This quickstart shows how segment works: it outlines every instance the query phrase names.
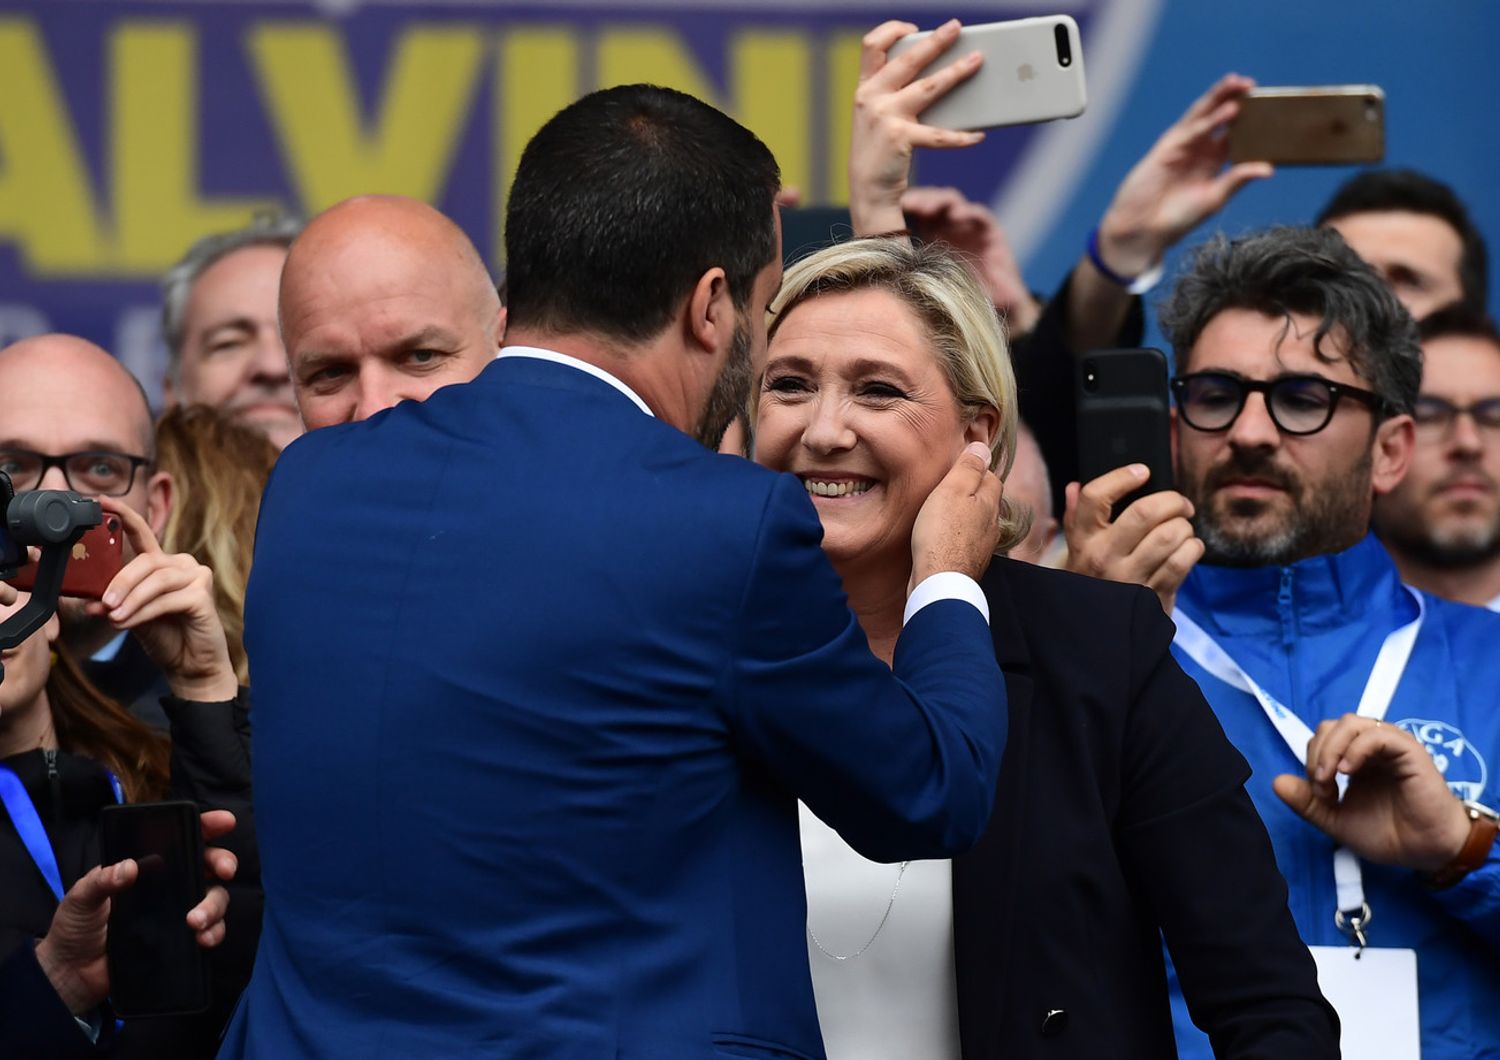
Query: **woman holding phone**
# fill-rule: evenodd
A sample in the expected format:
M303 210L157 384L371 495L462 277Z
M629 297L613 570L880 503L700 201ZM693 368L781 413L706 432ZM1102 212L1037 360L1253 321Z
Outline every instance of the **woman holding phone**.
M249 846L249 764L241 731L246 713L211 593L212 572L187 556L164 553L141 515L105 497L100 504L119 518L135 555L87 610L134 634L167 678L173 695L164 703L172 722L170 741L93 687L60 641L57 616L3 656L4 678L0 685L0 1024L0 1053L6 1056L116 1055L121 1056L213 1056L230 996L207 1015L130 1022L118 1031L104 1004L109 988L102 961L104 898L134 879L131 870L99 866L99 813L114 803L186 798L204 807L240 809L240 851ZM188 919L202 946L217 946L225 937L226 890L217 883ZM231 925L232 946L215 959L216 986L249 967L256 932ZM208 870L221 882L235 875L237 858L227 850L209 849ZM230 812L204 813L205 838L224 836L236 825ZM26 599L6 585L0 615L12 614Z

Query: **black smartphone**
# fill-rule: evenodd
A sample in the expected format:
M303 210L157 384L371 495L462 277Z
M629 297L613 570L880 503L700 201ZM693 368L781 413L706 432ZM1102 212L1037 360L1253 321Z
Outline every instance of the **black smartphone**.
M1115 505L1115 518L1138 497L1173 487L1170 435L1170 406L1167 359L1159 349L1143 348L1094 351L1077 359L1077 397L1080 481L1085 484L1108 472L1131 463L1145 464L1150 473L1147 483Z
M112 1007L120 1017L171 1015L204 1011L210 1002L207 956L185 916L205 895L204 855L197 806L188 800L108 806L101 813L101 864L112 864L129 857L135 859L140 869L135 883L112 899L106 945Z

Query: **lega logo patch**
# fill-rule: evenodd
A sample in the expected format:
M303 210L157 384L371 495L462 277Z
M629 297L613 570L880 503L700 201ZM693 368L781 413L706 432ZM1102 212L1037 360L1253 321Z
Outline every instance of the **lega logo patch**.
M1394 723L1399 728L1415 736L1425 747L1454 794L1461 799L1479 801L1487 783L1487 766L1482 756L1457 727L1443 721L1416 719L1405 719Z

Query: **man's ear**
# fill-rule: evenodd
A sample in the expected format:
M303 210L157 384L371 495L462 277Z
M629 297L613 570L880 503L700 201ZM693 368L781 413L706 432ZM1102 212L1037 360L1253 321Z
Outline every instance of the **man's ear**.
M1376 496L1382 496L1392 491L1400 482L1409 468L1414 450L1414 421L1412 416L1403 414L1389 418L1377 426L1372 446L1372 484Z
M728 288L726 275L722 267L714 267L705 272L696 283L687 300L686 306L687 318L684 324L684 338L690 347L712 354L728 349L736 324L736 313Z
M496 352L504 345L504 338L508 320L508 308L501 304L497 312L492 331Z
M174 496L174 485L170 472L158 471L152 475L147 484L147 505L145 514L147 521L158 540L162 539L166 525L170 517Z
M965 428L964 435L964 443L977 441L987 446L991 445L999 430L1000 418L999 411L993 406L985 404L972 418Z

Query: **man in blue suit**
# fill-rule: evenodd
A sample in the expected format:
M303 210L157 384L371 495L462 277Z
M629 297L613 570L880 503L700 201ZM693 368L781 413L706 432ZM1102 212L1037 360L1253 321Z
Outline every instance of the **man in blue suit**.
M709 450L744 403L780 271L776 162L753 135L705 104L670 90L633 85L594 93L556 115L528 145L510 195L507 232L510 345L476 380L298 440L284 452L262 506L246 633L256 677L255 783L267 908L255 976L226 1040L225 1057L366 1056L663 1057L823 1056L806 963L805 910L794 801L799 797L868 857L887 860L949 856L972 846L987 823L1005 733L1004 689L976 584L996 540L1000 483L968 452L929 499L913 532L914 587L891 672L871 655L820 547L821 529L802 482ZM857 503L881 503L878 485Z

